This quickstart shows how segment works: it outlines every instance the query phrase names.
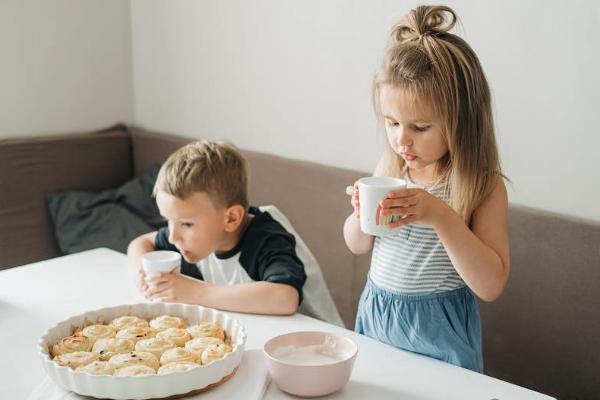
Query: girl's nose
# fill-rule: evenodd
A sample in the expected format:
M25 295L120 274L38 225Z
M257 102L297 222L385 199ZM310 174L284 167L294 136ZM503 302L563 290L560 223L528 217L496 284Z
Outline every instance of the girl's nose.
M397 144L404 147L409 146L412 144L412 139L410 138L408 130L402 127L399 127L396 139Z

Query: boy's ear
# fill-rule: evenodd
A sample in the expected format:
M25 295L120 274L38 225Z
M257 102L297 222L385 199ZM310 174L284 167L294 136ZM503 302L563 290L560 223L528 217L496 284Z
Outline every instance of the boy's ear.
M227 208L225 212L225 221L226 225L225 230L228 232L233 232L239 227L243 220L245 214L245 210L243 206L239 205L234 205Z

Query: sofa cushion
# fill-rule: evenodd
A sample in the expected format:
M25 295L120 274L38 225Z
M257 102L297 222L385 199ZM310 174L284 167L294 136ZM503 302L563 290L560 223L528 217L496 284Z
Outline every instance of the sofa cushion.
M150 171L127 182L117 189L110 189L95 193L84 191L69 191L48 194L48 208L54 224L55 234L62 253L68 254L100 247L105 247L122 252L126 252L129 242L134 238L142 234L155 230L164 224L152 195L152 191L159 167L155 165Z
M126 128L122 124L98 132L56 135L11 139L0 139L0 248L0 269L6 268L59 256L61 254L53 233L46 205L46 193L77 188L83 190L98 191L119 185L131 178L130 138Z

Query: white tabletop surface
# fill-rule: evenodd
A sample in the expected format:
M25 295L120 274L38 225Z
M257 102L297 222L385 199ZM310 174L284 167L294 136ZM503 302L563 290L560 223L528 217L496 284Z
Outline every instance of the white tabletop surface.
M126 255L107 249L96 249L90 251L0 271L0 395L0 399L25 399L44 377L44 371L36 350L37 341L46 330L68 317L98 308L146 301L136 291L125 265ZM517 399L522 400L547 399L551 397L474 372L394 348L353 332L300 314L284 317L229 313L246 327L248 336L246 349L260 349L269 338L282 333L301 330L318 330L335 332L353 339L358 345L359 351L350 381L341 391L328 397L334 399L405 399L409 400L442 399L468 400ZM295 399L279 390L273 382L265 393L264 399ZM210 391L202 395L202 399L210 399Z

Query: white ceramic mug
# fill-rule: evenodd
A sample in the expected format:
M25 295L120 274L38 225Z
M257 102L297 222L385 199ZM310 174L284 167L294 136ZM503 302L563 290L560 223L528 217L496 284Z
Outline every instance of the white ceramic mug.
M174 270L179 273L181 268L181 256L179 252L164 250L154 251L146 253L142 257L142 266L146 277L146 281L148 285L152 286L152 280L147 277L164 272L170 272Z
M377 236L385 236L394 234L400 228L390 228L389 224L397 221L401 218L397 216L382 216L380 202L387 197L390 192L407 187L408 185L406 181L402 179L390 177L367 177L362 178L358 181L359 193L359 198L360 228L364 233Z

